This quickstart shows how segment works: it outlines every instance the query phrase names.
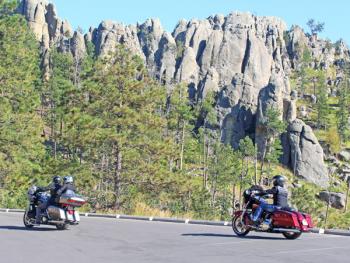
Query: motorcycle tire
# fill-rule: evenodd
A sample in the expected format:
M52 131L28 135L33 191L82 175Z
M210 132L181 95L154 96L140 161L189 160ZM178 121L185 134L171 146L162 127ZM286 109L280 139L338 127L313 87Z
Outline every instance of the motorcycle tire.
M30 222L30 218L28 216L28 211L25 211L23 218L23 222L25 227L29 229L33 228L35 226L31 223Z
M294 240L300 237L302 233L302 232L297 233L291 232L284 232L282 233L285 238L290 240Z
M69 225L67 224L57 224L56 226L57 230L68 230L69 229Z
M245 226L245 229L241 221L241 216L235 216L232 220L232 228L234 232L237 236L242 237L246 236L250 231L250 229Z

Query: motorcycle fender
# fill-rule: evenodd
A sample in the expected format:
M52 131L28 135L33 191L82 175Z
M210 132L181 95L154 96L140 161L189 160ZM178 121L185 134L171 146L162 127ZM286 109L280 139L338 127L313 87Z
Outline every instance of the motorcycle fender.
M242 215L243 211L241 210L236 211L234 213L234 217L238 217Z
M78 211L75 211L74 214L75 220L76 222L80 222L80 216Z
M60 219L62 220L66 220L66 214L64 210L63 209L59 209L60 215Z

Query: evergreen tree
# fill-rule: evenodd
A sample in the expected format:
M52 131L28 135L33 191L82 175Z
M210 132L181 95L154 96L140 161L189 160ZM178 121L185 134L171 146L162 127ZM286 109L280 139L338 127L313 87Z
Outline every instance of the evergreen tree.
M162 117L161 108L165 101L164 90L151 81L148 77L141 60L136 57L132 57L126 48L118 46L116 51L98 60L93 68L93 72L84 83L83 91L86 95L86 100L82 112L82 119L87 121L83 125L84 134L89 137L84 141L91 143L84 149L88 157L95 165L96 172L111 184L114 195L113 207L119 209L126 201L125 196L133 183L140 189L147 190L151 189L154 194L160 191L159 185L171 183L171 176L167 177L170 172L167 168L168 154L172 155L162 139L162 133L165 129L166 123Z
M260 170L263 174L265 161L268 161L270 167L271 161L277 160L281 154L280 142L278 136L285 131L286 127L286 123L283 122L280 118L280 112L272 107L266 109L266 114L264 118L262 123L262 127L265 131L265 144L264 150L262 154L261 161L261 166ZM262 175L260 178L260 185L262 182Z
M188 96L188 88L184 85L176 85L172 91L170 95L168 109L168 117L167 115L168 123L168 129L174 131L173 137L174 136L176 144L179 146L179 158L178 167L181 171L183 169L185 148L186 144L186 139L190 139L189 136L194 128L190 122L193 122L195 117L192 107L190 104L190 100Z
M230 215L229 216L228 210L231 206L231 202L232 198L231 191L232 187L238 180L238 173L239 159L237 155L233 150L231 146L220 143L216 143L213 147L213 153L208 161L209 162L208 175L210 184L211 204L212 209L218 210L221 219L224 220L228 219Z
M44 84L44 88L42 96L42 101L44 112L43 117L50 130L48 135L51 155L57 160L58 148L62 147L64 133L63 133L65 125L65 118L69 112L76 95L75 88L73 81L74 67L72 54L68 53L61 53L54 49L50 55L50 79Z
M248 179L249 167L249 163L251 159L255 157L256 154L255 147L251 139L247 136L239 141L239 153L241 161L241 168L239 184L239 191L240 205L242 202L242 190L244 185L249 182L249 184L253 183L253 181L251 177L250 180L246 180Z
M198 117L198 122L196 126L201 126L198 124L202 124L202 128L198 128L199 136L202 146L202 150L201 157L202 161L203 179L203 186L207 189L208 175L207 173L208 169L208 163L209 155L211 151L211 145L216 143L219 139L219 136L213 128L215 128L217 124L217 117L214 106L215 102L215 95L213 92L209 92L203 99L199 100L195 108L196 114ZM211 127L211 129L208 128Z
M343 142L345 142L349 137L349 110L350 102L349 83L347 79L346 81L342 82L342 83L339 89L339 108L337 112L338 127L338 131L340 135Z
M43 129L43 125L38 114L40 99L39 81L40 77L39 64L39 48L33 35L30 31L24 18L13 13L16 6L16 1L3 1L0 1L0 172L0 184L3 192L0 196L0 205L9 207L24 206L26 203L26 191L28 186L36 179L40 179L41 169L41 163L44 153L42 145L41 133Z
M312 35L314 35L320 33L324 30L324 27L325 23L317 22L313 19L309 19L307 23L307 25L309 28Z
M319 128L323 127L325 129L328 122L329 107L328 102L328 97L326 84L325 75L323 71L318 71L317 82L317 92L316 90L317 97L317 101L316 105L317 111L317 124Z

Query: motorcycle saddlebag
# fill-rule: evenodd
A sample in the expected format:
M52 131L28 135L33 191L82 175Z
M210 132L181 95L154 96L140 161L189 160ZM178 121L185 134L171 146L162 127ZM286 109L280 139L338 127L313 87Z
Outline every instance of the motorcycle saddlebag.
M51 220L58 220L58 221L62 220L66 220L66 218L65 211L62 209L58 207L54 206L49 206L47 209L48 215Z

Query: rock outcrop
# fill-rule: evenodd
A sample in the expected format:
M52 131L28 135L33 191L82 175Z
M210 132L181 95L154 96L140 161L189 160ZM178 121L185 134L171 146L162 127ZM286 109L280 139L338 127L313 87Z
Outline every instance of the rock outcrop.
M280 118L282 120L284 116L285 121L293 121L295 118L295 114L291 112L295 107L290 99L290 92L289 81L287 77L281 73L273 73L271 77L268 85L260 91L258 102L258 108L256 116L256 121L255 140L258 149L258 153L262 154L265 150L267 141L267 135L268 131L264 127L267 109L273 109L277 110L281 113Z
M20 14L24 15L35 35L37 39L41 44L44 50L48 48L53 45L63 44L65 40L67 40L73 36L73 31L68 21L63 21L57 16L57 12L55 6L51 3L46 0L22 0L17 10Z
M292 168L297 176L322 187L327 187L329 184L329 177L327 168L324 162L324 157L323 150L318 141L311 128L298 118L289 125L287 133L283 135L282 142L284 153L282 160L282 163Z

